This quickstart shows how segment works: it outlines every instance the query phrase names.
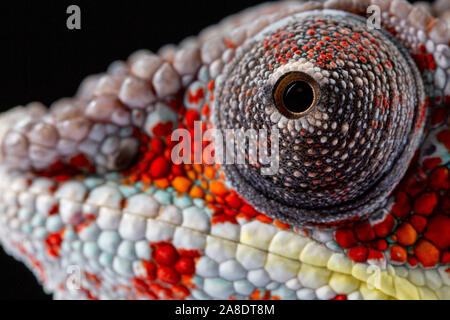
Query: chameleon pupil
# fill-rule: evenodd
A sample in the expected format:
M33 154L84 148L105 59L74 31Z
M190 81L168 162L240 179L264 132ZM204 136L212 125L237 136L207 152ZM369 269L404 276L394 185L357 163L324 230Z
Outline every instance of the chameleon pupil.
M305 112L312 106L314 98L313 90L307 82L303 81L296 81L288 85L284 93L283 99L283 103L286 109L291 112L295 114Z

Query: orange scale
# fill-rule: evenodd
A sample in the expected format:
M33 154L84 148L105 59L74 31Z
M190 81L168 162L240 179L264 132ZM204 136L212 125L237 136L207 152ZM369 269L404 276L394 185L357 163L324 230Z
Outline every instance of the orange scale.
M178 176L173 179L172 184L175 190L181 193L188 193L193 183L192 182L192 181L185 177L179 176Z
M170 186L170 183L168 179L166 178L163 178L159 179L155 179L154 182L155 186L160 189L165 189Z
M192 283L192 278L193 280L194 275L181 275L181 281L182 285L188 288L192 289L196 289L196 287L194 283Z
M415 248L415 255L420 263L425 267L432 267L436 265L439 261L440 257L440 251L430 242L426 240L422 239L420 239L416 245Z
M205 190L209 190L209 185L207 181L202 181L201 183L201 187Z
M215 197L215 202L219 204L226 204L225 200L222 198L218 196Z
M140 176L140 175L135 173L135 174L130 175L129 180L132 183L134 183L138 181Z
M263 214L260 214L256 216L256 219L264 223L265 223L269 224L273 222L273 219Z
M202 188L198 186L194 186L190 191L189 195L193 198L203 198L205 194Z
M191 170L189 171L187 171L186 174L189 179L193 180L197 180L197 173L195 171Z
M150 184L152 183L152 179L150 175L151 174L145 173L144 172L141 176L141 181L146 184Z
M250 220L253 218L248 216L248 215L242 213L238 213L235 217L237 219L241 219Z
M393 245L390 249L390 259L394 261L403 263L404 262L407 260L408 255L405 249L401 246L397 245Z
M204 169L204 173L205 177L209 179L210 180L214 179L216 177L216 173L215 169L211 166L209 166Z
M229 193L229 191L225 186L220 180L214 180L210 182L210 184L209 188L212 193L217 196L222 197Z
M192 167L193 168L195 172L199 173L203 173L203 166L200 164L193 164Z
M174 285L170 288L172 292L172 293L176 299L180 299L181 300L185 298L190 295L190 291L185 287L181 285Z
M210 195L211 194L206 194L205 197L205 201L209 202L210 203L214 203L215 201L215 200L214 196Z
M274 220L274 225L281 229L286 230L287 230L291 229L290 225L286 223L284 223L278 220Z
M396 234L397 238L397 242L405 246L409 246L415 243L417 239L418 235L417 232L410 223L406 222L405 222L397 229Z

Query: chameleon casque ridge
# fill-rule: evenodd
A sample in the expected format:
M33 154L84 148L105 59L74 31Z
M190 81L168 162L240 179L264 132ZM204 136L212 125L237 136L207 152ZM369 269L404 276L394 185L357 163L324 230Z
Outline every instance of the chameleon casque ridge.
M37 102L0 114L0 240L5 249L33 270L46 290L63 299L450 299L450 229L449 164L450 134L448 113L450 105L450 0L429 4L387 0L333 1L281 2L260 5L231 17L176 46L166 46L156 54L143 50L131 55L126 62L114 62L104 74L87 77L74 97L57 101L48 109ZM244 164L209 165L204 153L202 164L177 164L172 161L172 149L179 143L171 138L175 129L186 129L193 138L196 121L201 121L201 129L269 129L275 126L279 131L279 170L273 175L261 175L258 165ZM369 5L377 5L381 11L381 29L369 28L366 18ZM70 285L74 276L66 271L73 266L79 267L81 280L77 289ZM210 146L211 142L203 139L202 146Z

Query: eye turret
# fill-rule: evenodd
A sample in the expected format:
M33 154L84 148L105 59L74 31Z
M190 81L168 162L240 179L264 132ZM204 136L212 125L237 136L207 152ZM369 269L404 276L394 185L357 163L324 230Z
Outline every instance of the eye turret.
M213 114L213 124L216 129L265 130L278 129L279 150L277 156L278 170L270 175L262 174L260 165L236 163L221 166L231 185L259 210L278 219L296 225L311 223L332 223L373 214L381 207L404 173L416 149L422 132L425 105L423 84L418 72L408 53L390 34L383 30L369 30L363 18L342 12L325 10L297 14L268 27L246 44L220 77L215 92L216 101ZM243 151L249 152L248 143Z

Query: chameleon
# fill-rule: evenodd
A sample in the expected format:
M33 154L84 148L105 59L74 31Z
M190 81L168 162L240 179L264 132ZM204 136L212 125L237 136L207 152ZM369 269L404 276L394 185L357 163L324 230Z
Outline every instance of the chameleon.
M450 103L450 1L411 4L403 0L330 0L265 3L234 15L177 45L167 45L156 53L142 49L123 61L113 62L105 73L86 77L75 96L56 101L48 108L35 101L0 114L0 238L3 248L33 271L46 291L56 299L299 299L304 300L415 299L450 299L450 199L449 195ZM229 155L245 154L242 162L218 162L219 143L202 134L209 132L233 132L241 143L258 131L270 131L256 145L260 156L269 154L260 147L278 147L270 164L278 163L269 175L253 157L250 143L226 150Z

